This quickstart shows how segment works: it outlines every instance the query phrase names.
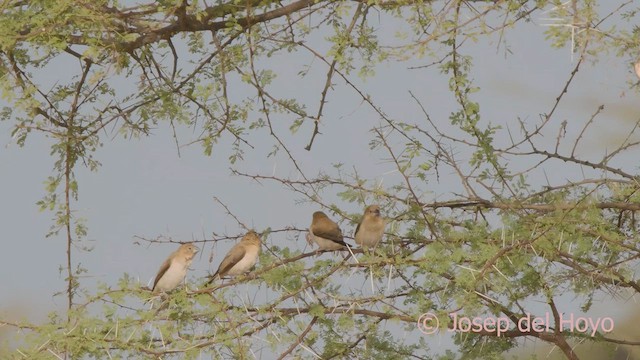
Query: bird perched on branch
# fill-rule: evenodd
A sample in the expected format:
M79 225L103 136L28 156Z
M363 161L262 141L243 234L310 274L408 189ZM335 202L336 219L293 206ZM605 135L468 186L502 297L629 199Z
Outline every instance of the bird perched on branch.
M207 284L207 285L211 283L217 278L222 278L223 276L230 275L234 276L248 272L254 267L258 259L261 249L261 239L255 231L250 231L235 245L228 252L220 264L216 272L211 277Z
M173 291L185 278L189 267L190 266L195 255L199 250L195 245L188 243L183 244L166 259L162 264L156 276L152 289L153 293Z
M362 218L356 229L354 236L355 242L365 249L376 247L382 239L384 233L385 221L381 215L379 205L371 205L366 207Z
M315 242L318 246L318 250L329 250L329 251L346 249L347 245L343 240L343 235L341 230L338 225L334 222L322 211L317 211L313 213L312 222L309 228L309 231L306 237L307 241L310 245Z

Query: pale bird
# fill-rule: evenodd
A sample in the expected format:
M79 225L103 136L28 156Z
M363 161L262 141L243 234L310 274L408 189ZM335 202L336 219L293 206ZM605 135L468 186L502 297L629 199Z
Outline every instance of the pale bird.
M245 273L251 270L255 265L261 250L261 242L260 238L256 232L250 231L235 245L228 252L220 264L217 271L213 274L207 284L209 284L217 278L221 278L224 276L229 275L233 276Z
M356 229L354 237L357 244L366 249L369 248L373 248L377 246L383 237L385 225L385 221L380 214L380 209L378 205L371 205L366 207L362 218Z
M152 289L153 293L173 291L185 278L189 267L190 266L195 255L199 249L193 244L186 243L182 245L167 258L162 264L156 276Z
M334 222L322 211L317 211L313 213L312 222L309 228L309 231L306 237L308 244L316 243L318 246L318 250L329 250L329 251L346 249L347 245L343 240L343 235L341 230L338 225Z

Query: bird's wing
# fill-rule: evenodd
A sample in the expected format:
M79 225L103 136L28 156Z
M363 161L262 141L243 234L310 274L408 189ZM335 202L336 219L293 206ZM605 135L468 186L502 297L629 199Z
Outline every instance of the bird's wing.
M153 284L152 291L154 291L157 284L162 277L170 267L172 258L174 256L171 256L165 260L162 264L157 274Z
M221 277L225 275L228 271L244 257L246 253L245 247L238 244L233 247L225 257L221 263L217 271L213 276L214 279L217 275Z
M359 230L364 219L364 216L358 224L354 233L354 237L356 236Z
M312 225L311 230L314 235L315 235L342 245L346 246L343 240L343 236L341 230L337 224L330 220L323 223L322 226L318 226L318 224Z

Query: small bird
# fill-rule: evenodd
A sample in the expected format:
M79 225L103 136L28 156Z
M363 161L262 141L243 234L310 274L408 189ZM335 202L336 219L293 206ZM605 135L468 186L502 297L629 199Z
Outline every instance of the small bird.
M217 278L221 278L226 275L230 275L234 276L248 272L256 263L261 250L261 239L255 231L250 231L235 245L234 245L226 255L220 264L217 271L212 275L210 280L207 282L207 286Z
M152 289L153 293L173 291L185 278L189 267L190 266L195 255L199 250L195 245L188 243L183 244L175 251L163 262L155 279Z
M364 214L360 222L357 226L354 236L355 242L365 249L376 247L383 237L385 224L385 220L381 217L379 205L370 205L365 208Z
M317 211L313 213L312 222L309 228L309 231L306 237L308 243L311 244L314 242L318 245L318 250L329 250L329 251L346 249L347 245L343 240L343 235L341 230L338 225L334 222L322 211Z

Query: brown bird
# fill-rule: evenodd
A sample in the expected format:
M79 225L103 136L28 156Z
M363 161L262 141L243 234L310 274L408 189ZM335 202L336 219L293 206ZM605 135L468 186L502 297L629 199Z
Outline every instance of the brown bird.
M312 222L309 228L309 231L306 237L308 243L311 244L314 242L318 245L318 250L329 250L329 251L346 249L347 245L343 240L343 235L341 230L338 225L334 222L322 211L317 211L313 213Z
M354 237L357 244L366 249L376 247L382 239L384 233L385 221L381 216L379 205L371 205L366 207L362 218L356 229Z
M176 288L185 279L189 266L190 266L195 255L199 249L191 243L182 244L182 245L163 262L155 279L152 289L153 293L170 291Z
M260 238L256 232L251 231L242 238L240 242L232 247L226 255L220 264L217 271L213 274L207 284L208 285L216 279L228 275L232 275L233 276L245 273L251 270L257 262L261 249L261 242Z

